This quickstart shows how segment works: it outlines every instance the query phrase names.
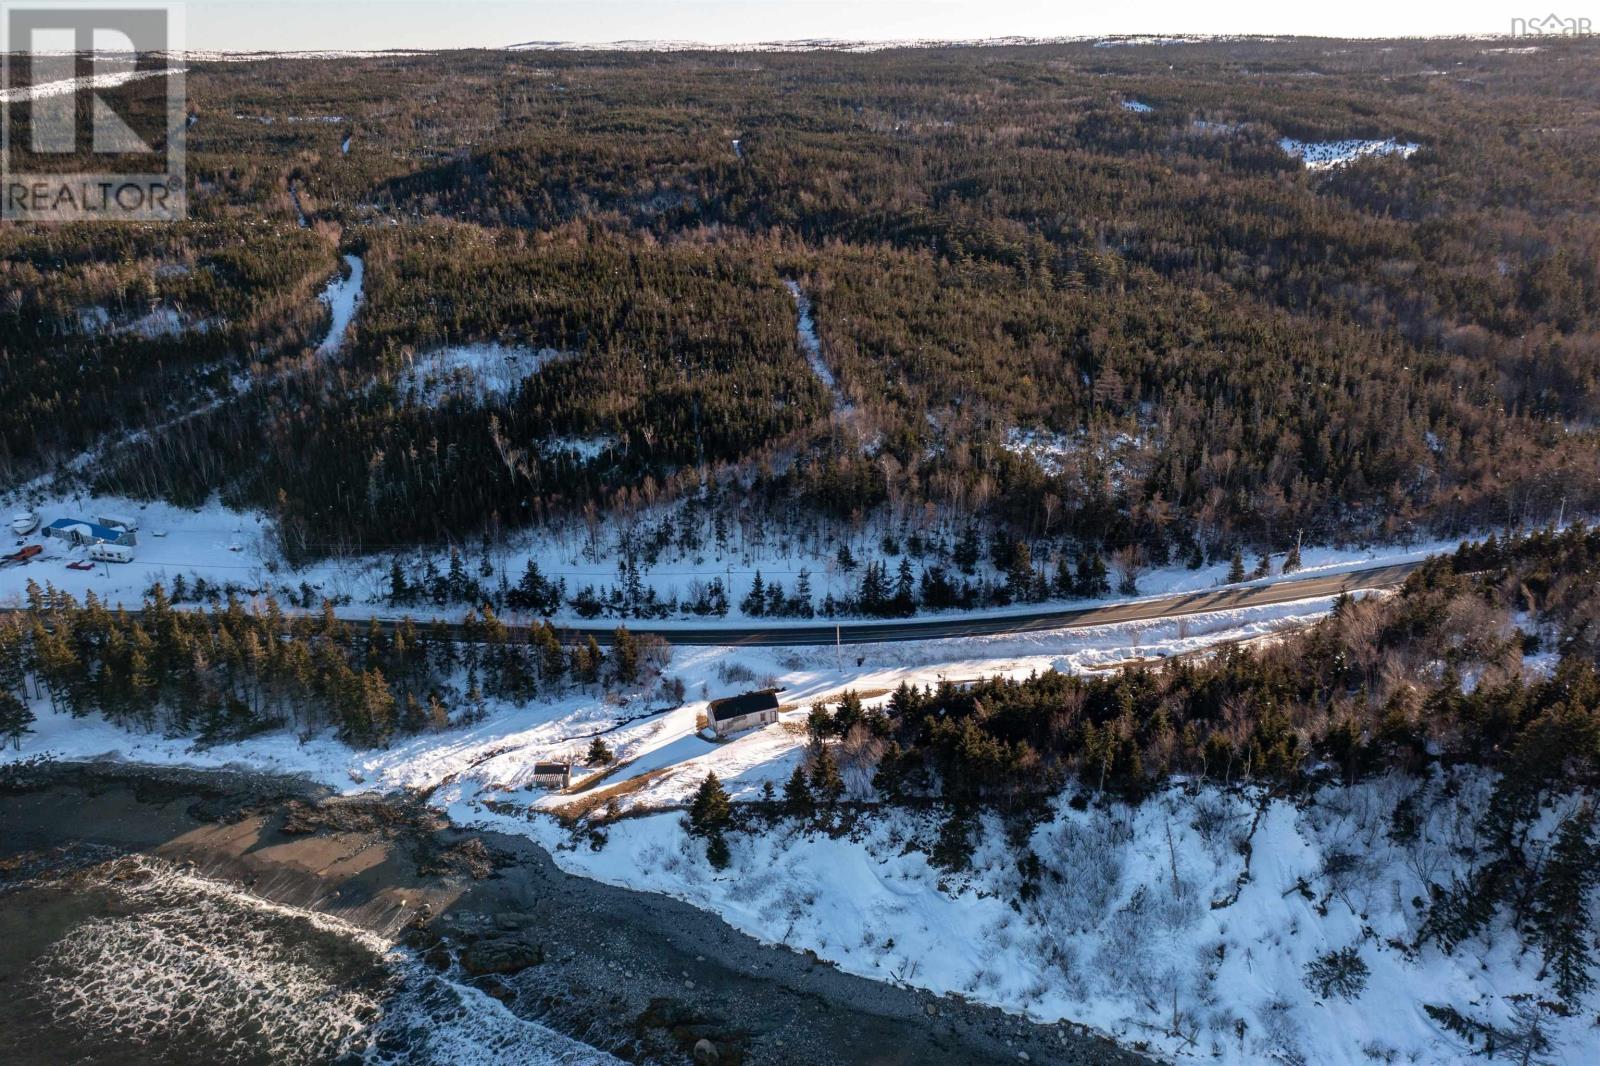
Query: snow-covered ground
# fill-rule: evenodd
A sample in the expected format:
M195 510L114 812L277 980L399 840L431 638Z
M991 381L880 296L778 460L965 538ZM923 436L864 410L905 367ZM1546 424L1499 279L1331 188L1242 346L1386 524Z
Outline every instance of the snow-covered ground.
M717 913L748 935L814 953L855 974L987 1002L1040 1021L1071 1019L1182 1061L1348 1064L1466 1062L1472 1051L1422 1009L1445 1004L1475 1018L1508 1025L1518 994L1550 992L1536 976L1542 961L1502 924L1448 956L1432 945L1413 951L1430 883L1461 869L1457 847L1470 846L1492 783L1481 774L1458 774L1452 796L1437 782L1418 793L1423 829L1415 843L1397 844L1387 832L1396 804L1418 785L1399 778L1328 790L1300 804L1251 790L1176 787L1137 807L1097 802L1077 811L1062 796L1028 842L1041 867L1036 896L1024 898L1019 864L996 817L986 815L975 831L970 871L953 875L930 866L926 853L938 831L936 816L902 811L876 813L845 837L801 830L792 824L730 835L732 866L717 873L674 813L609 822L598 851L587 837L576 847L552 820L487 811L470 788L454 789L453 815L541 839L566 869L612 883L667 893ZM1324 953L1353 947L1370 972L1364 988L1350 999L1320 996L1308 985L1306 966ZM1549 1062L1594 1062L1600 1041L1586 1012L1547 1020L1554 1043Z
M1163 46L1194 43L1201 43L1206 40L1219 38L1183 37L1171 37L1135 35L1101 39L1094 42L1093 47L1100 48L1151 46Z
M235 51L213 50L188 50L184 53L187 58L196 62L254 62L282 59L320 60L339 59L394 58L416 57L427 53L415 51L393 49L389 50L317 50L295 51Z
M218 323L211 319L194 319L185 315L173 307L163 306L156 307L137 317L115 318L105 307L90 306L79 309L76 316L78 331L85 334L133 334L148 340L178 336L188 332L206 333ZM173 264L172 268L183 269L181 264Z
M848 416L854 408L844 396L835 376L822 355L820 341L816 332L811 303L796 281L786 278L785 283L795 300L797 309L797 332L800 345L814 373L833 396L835 417Z
M282 732L207 747L187 738L125 731L94 716L79 719L35 702L38 719L18 750L0 751L0 762L38 756L72 759L110 756L142 762L210 767L241 766L277 772L304 773L342 791L403 788L427 791L445 784L469 782L486 794L539 807L562 806L574 797L530 790L532 764L547 760L583 759L595 735L602 735L617 757L608 785L654 774L623 806L656 806L680 803L711 769L725 779L735 797L754 798L764 781L786 779L805 739L798 725L812 701L833 699L846 690L883 694L903 681L919 685L992 676L1021 677L1046 670L1085 671L1197 652L1227 642L1250 640L1311 623L1331 609L1330 597L1296 603L1224 611L1178 619L1002 636L853 646L840 652L826 647L676 647L667 673L684 681L689 701L673 708L642 694L619 697L580 692L524 705L489 702L484 720L474 725L406 738L387 749L355 751L328 734L304 739ZM780 686L784 703L796 707L777 724L713 744L697 734L708 700L747 690L759 683ZM578 765L574 775L578 785L595 770Z
M232 510L215 501L194 509L121 497L53 494L42 480L0 498L0 514L34 510L46 525L60 517L89 518L105 513L133 515L140 525L134 562L81 571L66 566L85 557L85 551L37 534L14 542L42 545L42 553L25 565L0 567L0 606L19 603L29 581L52 585L79 597L91 590L108 603L134 607L157 580L169 589L180 574L191 587L198 578L213 586L234 586L243 594L271 591L285 602L305 584L320 598L333 599L339 615L360 620L372 616L460 617L463 605L395 608L388 601L391 556L379 555L324 559L294 571L278 559L273 522L260 512ZM808 572L815 598L853 594L866 561L883 558L892 573L899 559L884 555L879 544L864 540L853 547L860 564L852 571L841 570L833 556L837 543L786 534L756 543L731 537L725 553L708 544L694 556L665 551L654 567L640 567L640 581L663 599L686 595L695 583L721 578L734 606L726 618L683 615L648 623L661 628L748 625L737 606L758 573L791 589L801 570ZM548 580L565 580L569 596L586 586L613 586L619 581L612 530L603 528L597 541L578 522L571 526L514 535L487 557L493 576L479 579L488 587L517 583L531 558ZM1362 548L1305 548L1302 567L1292 578L1305 578L1417 560L1456 548L1455 541L1426 541L1411 545ZM1139 599L1212 589L1224 585L1228 564L1220 562L1192 570L1178 564L1144 572L1138 580ZM540 444L547 455L562 449L593 459L614 443L604 438L554 438ZM1049 604L1028 603L966 612L968 617L1000 617L1036 611ZM404 558L411 570L426 557L442 572L449 566L448 549L413 552ZM557 624L585 621L566 605L550 616ZM815 620L762 618L763 626L813 625ZM1059 601L1060 605L1086 606L1130 598L1113 595L1094 600ZM475 548L463 560L475 576L481 560ZM1244 584L1281 580L1277 558L1272 576ZM507 611L511 621L532 621Z
M479 343L446 347L418 356L396 382L400 390L414 395L419 402L430 405L452 394L470 395L481 401L489 399L506 399L514 393L523 380L554 360L568 357L572 354L549 348L535 350L524 346L493 343Z
M187 68L171 67L158 70L125 70L104 72L86 76L54 80L11 89L0 90L0 103L32 101L77 93L86 89L108 89L151 78L183 75Z
M1150 113L1155 110L1152 106L1136 100L1127 99L1121 102L1122 109L1134 113Z
M1130 461L1137 461L1145 442L1140 438L1122 432L1097 443L1091 443L1086 433L1068 434L1050 432L1042 429L1024 429L1012 427L1007 432L1003 446L1006 450L1029 459L1049 476L1058 476L1066 470L1070 457L1089 455L1103 465L1113 487L1119 487L1128 479Z
M1398 778L1331 791L1300 804L1248 790L1174 788L1135 808L1094 802L1077 811L1062 797L1030 837L1041 867L1036 893L1024 899L1017 858L992 815L975 828L970 870L956 875L932 868L926 856L940 819L929 812L877 811L844 836L803 831L791 824L730 836L734 865L716 874L676 813L650 810L683 804L711 770L737 799L754 799L768 781L779 788L803 756L805 707L851 689L878 703L900 681L924 684L1053 669L1083 671L1195 652L1311 623L1332 605L1325 599L1175 619L1000 637L832 648L679 648L667 672L685 682L690 701L669 710L643 696L620 699L581 692L530 705L493 704L479 724L407 738L384 750L356 751L327 735L303 739L282 732L204 748L188 739L129 733L94 717L74 719L37 702L35 731L0 759L112 757L150 763L300 772L346 793L403 788L426 792L458 822L532 836L574 873L684 898L763 940L808 950L852 973L991 1003L1037 1020L1072 1019L1175 1059L1229 1062L1428 1063L1463 1060L1469 1051L1421 1009L1445 1003L1473 1017L1506 1023L1513 995L1538 989L1539 959L1503 928L1447 957L1432 946L1412 952L1429 880L1447 881L1472 837L1491 782L1465 773L1447 801L1442 787L1424 794L1419 841L1400 845L1388 833L1395 805L1412 785ZM787 710L778 723L714 743L698 733L706 701L761 684L780 685ZM1371 971L1365 989L1351 1000L1320 999L1306 983L1305 966L1322 953L1353 946ZM557 794L529 787L534 761L582 758L600 734L619 760L607 772L579 765L572 790ZM1558 1062L1592 1062L1600 1047L1582 1012L1552 1021ZM574 847L567 828L544 812L579 804L622 817ZM845 764L851 796L870 797L865 773Z
M334 355L342 348L350 325L353 320L363 296L364 265L360 257L347 253L343 258L349 270L348 275L338 274L330 281L320 298L329 308L331 319L329 332L317 348L318 355Z
M1324 170L1346 165L1364 157L1386 155L1397 155L1407 159L1418 150L1420 145L1393 139L1377 140L1356 139L1324 142L1305 142L1285 137L1278 142L1285 153L1301 159L1308 170Z
M79 597L91 590L108 603L134 607L157 580L170 589L179 575L192 587L198 578L217 588L232 585L243 594L272 592L285 602L308 585L318 598L333 599L341 617L460 617L464 606L437 607L430 602L402 609L389 605L389 555L325 559L293 571L277 559L273 523L260 512L232 510L215 501L195 509L112 496L57 495L38 484L0 498L0 512L36 511L45 525L60 517L90 518L103 513L128 514L140 522L134 562L102 565L91 571L70 570L66 564L84 559L85 551L37 534L14 541L42 545L42 553L25 565L0 567L0 606L19 603L29 581L52 585ZM800 542L774 539L759 545L731 543L725 555L710 549L697 557L664 556L654 568L640 568L640 580L663 599L685 595L695 583L719 577L727 584L734 607L725 618L681 615L648 623L657 628L748 625L737 606L757 574L791 588L801 569L809 572L815 597L851 594L862 570L842 571L830 556L831 543L809 550ZM494 576L480 580L494 588L502 577L515 586L530 558L537 562L547 580L565 580L569 595L588 585L614 585L618 580L617 564L603 534L596 552L582 526L517 536L487 557ZM1359 549L1305 548L1299 579L1412 561L1455 549L1454 541L1428 541L1410 545ZM1226 562L1190 570L1180 564L1144 572L1139 580L1139 599L1218 588L1226 581ZM565 448L593 457L610 445L605 439L555 439L541 444L547 454ZM965 612L966 617L1003 617L1032 612L1050 604L1029 603ZM585 621L566 605L550 616L557 624ZM762 626L815 625L815 620L762 618ZM1059 601L1060 605L1086 606L1130 598L1112 595L1094 600ZM874 544L857 545L860 563L882 556ZM449 552L441 548L427 555L441 572L448 567ZM480 559L474 549L464 560L475 576ZM1243 583L1248 586L1283 579L1274 566L1274 576ZM508 621L532 621L508 610ZM898 560L887 557L891 573Z

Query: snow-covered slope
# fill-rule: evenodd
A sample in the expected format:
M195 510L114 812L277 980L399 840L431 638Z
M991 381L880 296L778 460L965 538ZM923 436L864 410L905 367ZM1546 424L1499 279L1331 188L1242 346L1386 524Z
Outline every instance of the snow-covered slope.
M1028 839L1041 873L1027 888L1000 821L986 814L975 831L970 871L953 875L930 866L926 851L939 830L932 816L899 811L870 814L846 835L803 830L791 823L730 835L732 866L715 872L674 813L606 825L604 847L573 846L558 824L486 814L464 793L455 813L540 837L566 869L609 882L667 893L716 912L742 932L816 954L856 974L980 1000L1040 1020L1072 1019L1180 1061L1343 1064L1460 1062L1472 1051L1423 1009L1442 1004L1498 1026L1509 1024L1518 995L1548 995L1537 952L1524 952L1518 935L1502 926L1448 955L1432 945L1414 949L1430 881L1449 876L1461 861L1455 849L1469 847L1492 782L1470 772L1417 790L1423 828L1414 842L1397 845L1387 832L1396 804L1419 786L1400 778L1325 790L1303 805L1249 790L1175 788L1137 807L1094 802L1078 811L1063 797ZM1369 972L1361 991L1348 999L1314 990L1305 968L1320 956L1352 947ZM1554 1046L1548 1062L1600 1061L1600 1036L1583 1012L1547 1021Z

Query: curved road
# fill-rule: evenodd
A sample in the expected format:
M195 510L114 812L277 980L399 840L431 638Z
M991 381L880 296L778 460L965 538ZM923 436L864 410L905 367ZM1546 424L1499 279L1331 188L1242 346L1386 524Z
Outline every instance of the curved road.
M627 625L631 633L656 635L677 645L806 646L891 642L998 635L1176 617L1246 607L1273 605L1348 592L1399 586L1422 562L1409 562L1331 575L1277 581L1270 584L1234 586L1084 608L1043 610L986 617L933 618L860 623L721 627ZM562 633L585 637L591 635L605 644L618 623L602 625L561 627Z

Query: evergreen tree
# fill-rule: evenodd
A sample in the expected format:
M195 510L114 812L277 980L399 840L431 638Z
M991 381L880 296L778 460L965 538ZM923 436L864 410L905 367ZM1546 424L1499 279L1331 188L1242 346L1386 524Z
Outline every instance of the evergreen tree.
M608 765L615 759L612 751L602 738L597 736L593 740L589 748L585 761L591 766L603 766Z
M952 553L952 560L962 573L970 576L975 572L980 550L979 534L975 526L969 524L963 531Z
M807 718L807 730L809 742L814 749L822 747L828 737L833 734L833 719L823 701L817 700L811 705Z
M824 745L814 761L810 781L812 790L829 807L835 806L843 794L845 786L837 765L828 747Z
M870 560L866 565L857 598L860 612L875 616L885 614L888 597L884 563Z
M1561 824L1549 857L1542 870L1532 913L1533 938L1543 947L1545 971L1553 975L1556 992L1566 1004L1573 1005L1595 985L1591 972L1594 961L1590 925L1590 900L1592 891L1600 879L1600 851L1594 844L1595 811L1587 804Z
M1288 551L1281 568L1281 573L1285 575L1298 571L1302 566L1300 545L1298 538Z
M1110 590L1107 568L1099 553L1086 551L1078 556L1076 590L1078 596L1088 598L1105 596Z
M1227 584L1236 584L1245 580L1246 574L1243 558L1242 550L1236 547L1231 557L1227 578Z
M732 819L731 800L714 772L708 772L690 805L689 820L690 833L697 836L708 837L718 834L726 828Z
M879 794L890 800L902 798L905 774L904 754L898 742L891 741L880 759L873 778L873 785Z
M411 591L398 556L391 560L389 580L390 586L388 600L391 605L402 605L410 601Z
M892 612L899 617L908 617L915 613L916 603L914 591L915 587L912 569L909 559L902 557L899 564L892 605Z
M1007 587L1012 601L1025 602L1032 599L1033 584L1034 576L1032 566L1031 547L1025 542L1017 541L1012 547L1007 579Z
M853 689L843 693L833 714L831 730L835 736L843 737L848 736L850 730L865 720L865 712L860 695Z
M561 680L567 669L567 660L566 655L552 626L547 623L538 623L530 634L530 640L537 645L539 658L539 668L541 679L547 684L553 684Z
M800 617L812 617L814 610L812 599L811 576L807 569L802 568L797 575L792 599L796 609L792 612Z
M1065 552L1056 555L1054 575L1051 585L1051 591L1059 598L1070 598L1073 594L1075 585L1071 570Z
M570 668L573 678L578 684L591 685L598 682L601 666L605 660L597 641L591 634L585 642L572 648L569 656Z
M626 627L620 626L613 633L610 657L613 677L619 685L630 686L638 683L640 670L640 654L637 640Z
M24 684L26 675L26 637L22 624L10 618L0 618L0 691L9 691L25 698Z
M25 701L18 696L16 692L9 688L0 688L0 736L11 742L14 748L20 749L21 737L30 732L35 716Z
M731 862L731 853L724 835L720 830L711 834L707 844L707 858L710 865L717 870L727 869Z
M787 813L798 818L808 818L814 813L815 805L803 768L797 764L784 788L784 801Z
M748 593L741 603L741 610L747 617L759 617L765 615L767 607L766 587L759 569L755 573Z

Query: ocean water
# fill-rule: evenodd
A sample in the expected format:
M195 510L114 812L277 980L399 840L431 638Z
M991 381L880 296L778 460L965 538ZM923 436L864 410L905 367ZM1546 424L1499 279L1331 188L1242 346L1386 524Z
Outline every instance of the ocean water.
M8 886L0 895L0 1061L10 1064L195 1062L253 1064L326 1063L501 1063L531 1066L598 1066L619 1060L517 1015L481 991L421 965L410 953L336 918L263 900L229 883L207 879L157 859L137 856Z

